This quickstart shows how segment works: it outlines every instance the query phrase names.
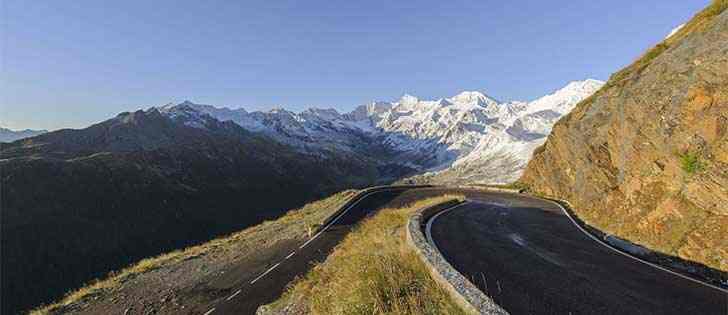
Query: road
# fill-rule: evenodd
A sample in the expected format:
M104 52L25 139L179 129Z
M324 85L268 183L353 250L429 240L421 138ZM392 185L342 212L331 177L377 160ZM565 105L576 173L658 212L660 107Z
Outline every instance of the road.
M590 238L574 225L555 203L522 195L491 193L469 192L467 197L473 201L432 218L430 234L435 244L450 263L511 314L713 314L728 315L728 295L721 291L677 276L622 255Z
M224 296L219 296L212 305L205 306L199 312L206 315L219 314L254 314L259 306L275 301L286 290L286 285L298 276L303 276L317 262L323 261L337 244L351 231L355 224L377 209L389 203L407 189L397 188L373 193L361 199L346 211L319 234L307 241L297 244L289 244L275 250L275 254L266 256L268 261L253 265L249 264L241 265L230 271L220 278L215 286L230 288Z
M197 306L192 310L200 314L253 314L259 306L275 301L296 277L305 275L315 263L325 260L335 246L365 217L384 207L396 207L424 198L450 193L465 194L471 202L440 215L432 223L430 232L435 243L449 262L458 270L512 314L728 314L728 297L721 292L670 274L616 253L593 240L580 231L556 205L550 202L521 195L446 188L400 189L377 192L359 200L326 229L310 241L284 243L278 247L261 251L259 261L242 263L227 271L210 285L211 304Z

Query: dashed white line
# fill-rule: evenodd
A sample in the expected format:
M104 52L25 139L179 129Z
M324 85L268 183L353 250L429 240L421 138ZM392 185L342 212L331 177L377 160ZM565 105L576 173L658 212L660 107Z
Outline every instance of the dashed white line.
M281 263L279 262L274 265L259 276L250 282L250 284L253 284L259 280L279 266Z
M343 216L352 208L367 197L373 194L384 191L389 191L394 189L384 189L370 192L363 195L355 202L349 206L340 214L330 222L316 234L299 247L299 249L302 249L328 229L332 225L335 223ZM251 286L253 284L277 268L284 261L292 257L296 253L295 249L283 259L283 261L277 263L261 274L250 282ZM230 301L235 297L240 294L242 289L240 289L226 299L226 301ZM202 315L208 315L214 312L216 308L213 307Z
M239 294L241 293L241 289L238 289L235 293L228 297L226 300L229 301Z

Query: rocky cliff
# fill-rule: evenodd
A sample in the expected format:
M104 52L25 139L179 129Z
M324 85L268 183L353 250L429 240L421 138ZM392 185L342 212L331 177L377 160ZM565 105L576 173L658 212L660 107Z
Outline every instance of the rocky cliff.
M724 271L728 270L728 123L728 6L727 0L717 0L699 13L682 28L648 51L631 65L613 75L604 87L584 101L555 125L544 146L537 149L520 181L535 192L568 200L582 219L608 233L612 233L666 254L673 255Z

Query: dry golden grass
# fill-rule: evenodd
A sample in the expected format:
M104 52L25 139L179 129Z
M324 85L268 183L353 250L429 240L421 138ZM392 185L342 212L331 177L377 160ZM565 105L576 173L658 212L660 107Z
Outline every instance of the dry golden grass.
M106 278L97 280L76 290L70 292L59 301L52 304L41 306L31 311L32 315L50 314L62 312L62 307L117 288L126 281L149 271L203 256L212 256L224 251L242 247L253 249L271 245L283 239L292 239L306 235L308 228L321 223L341 206L356 194L356 190L347 190L333 195L327 198L307 204L301 208L287 212L285 215L275 220L267 221L239 232L192 247L163 254L155 257L142 260L131 266L120 271L111 272Z
M617 84L621 81L629 77L634 73L638 73L648 66L650 62L673 45L681 40L688 34L701 31L707 28L716 16L720 14L728 8L728 0L713 0L710 5L697 14L682 28L675 34L650 49L633 63L629 66L614 74L610 79L609 85Z
M416 210L452 199L464 199L463 196L449 195L422 200L397 209L383 209L376 215L366 220L343 240L324 263L318 265L290 288L283 298L269 306L274 309L285 307L290 303L302 304L303 312L317 314L465 314L451 299L448 295L430 276L424 264L406 241L406 227L408 219Z
M583 108L588 108L594 101L597 97L612 87L619 86L623 86L630 79L639 74L656 58L693 32L700 32L708 28L713 22L715 17L719 15L728 8L728 0L714 0L707 7L698 13L675 34L664 40L648 50L631 64L612 74L604 86L587 98L578 103L573 111L568 116L581 112ZM533 154L537 154L545 149L545 146L540 146ZM570 120L562 118L561 122L567 122Z

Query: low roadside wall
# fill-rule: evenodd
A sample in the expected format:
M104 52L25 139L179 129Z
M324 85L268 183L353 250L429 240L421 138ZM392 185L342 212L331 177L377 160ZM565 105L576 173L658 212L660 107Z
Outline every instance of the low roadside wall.
M407 239L410 245L414 247L420 258L426 265L430 274L437 283L446 290L457 304L469 314L509 314L499 306L491 299L481 291L448 263L434 244L429 243L423 231L423 229L430 217L439 212L464 203L464 201L452 200L420 210L409 219L407 229Z

